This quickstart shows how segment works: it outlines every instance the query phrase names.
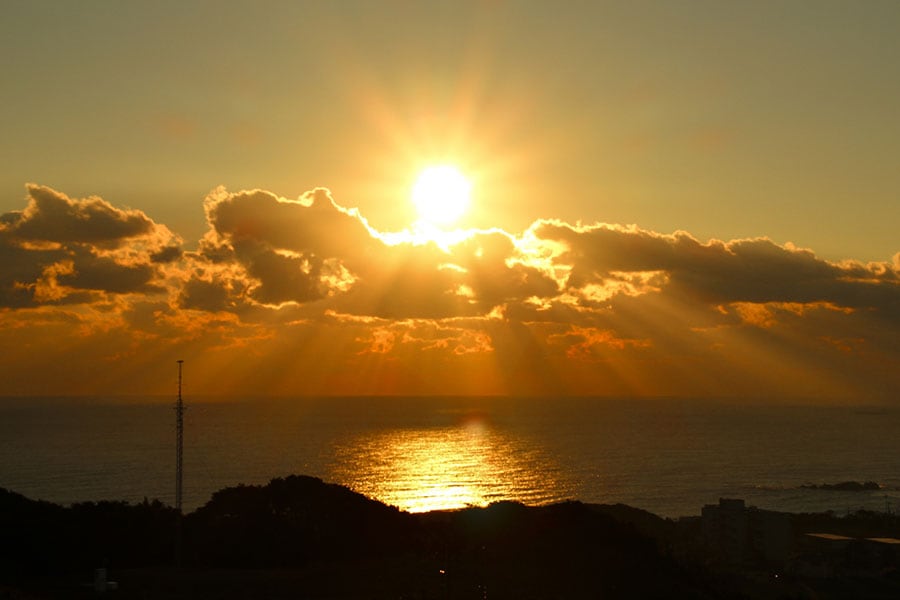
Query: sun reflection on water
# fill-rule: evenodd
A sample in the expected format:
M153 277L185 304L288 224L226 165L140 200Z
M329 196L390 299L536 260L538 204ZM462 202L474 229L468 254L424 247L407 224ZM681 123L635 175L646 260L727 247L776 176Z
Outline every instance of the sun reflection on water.
M566 488L558 480L561 470L547 456L525 442L493 429L481 420L473 419L458 426L421 429L397 429L361 435L347 440L337 448L333 476L356 491L409 512L419 512L479 506L502 500L516 500L531 504L542 504L561 500L560 491Z

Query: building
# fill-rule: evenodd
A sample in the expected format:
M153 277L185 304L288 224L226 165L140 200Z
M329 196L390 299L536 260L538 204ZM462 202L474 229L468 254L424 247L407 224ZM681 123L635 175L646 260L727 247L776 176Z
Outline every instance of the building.
M857 538L828 533L807 533L800 539L799 554L796 561L795 572L808 577L826 578L842 576L871 577L900 568L900 539L892 538Z
M718 505L707 505L702 508L701 517L701 534L709 555L719 562L734 566L766 566L783 567L789 559L792 548L792 531L789 514L765 510L746 506L744 500L720 498Z

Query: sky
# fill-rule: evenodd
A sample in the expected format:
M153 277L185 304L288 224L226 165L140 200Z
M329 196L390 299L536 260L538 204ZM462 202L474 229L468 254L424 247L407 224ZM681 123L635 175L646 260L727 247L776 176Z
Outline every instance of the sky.
M191 392L206 394L562 395L781 398L862 403L898 403L900 358L900 4L894 2L287 2L22 2L6 1L0 29L0 260L0 395L165 394L172 391L176 359L184 359ZM470 209L443 232L425 232L409 197L423 167L453 164L471 181Z

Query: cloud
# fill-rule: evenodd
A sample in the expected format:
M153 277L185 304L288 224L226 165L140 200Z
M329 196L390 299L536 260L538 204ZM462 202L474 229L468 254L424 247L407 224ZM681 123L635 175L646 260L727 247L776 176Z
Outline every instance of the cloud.
M180 259L183 254L182 248L178 246L166 246L158 251L150 253L150 258L153 263L171 263Z
M461 315L486 314L504 300L557 293L557 283L534 267L508 262L518 255L512 236L499 231L473 232L471 236L448 251L433 243L390 243L370 226L358 212L340 207L325 189L314 190L297 200L284 199L263 191L231 193L219 188L207 198L206 208L210 231L204 239L198 257L208 269L216 265L240 266L240 272L232 271L230 278L243 278L245 285L231 287L248 291L248 299L266 305L321 303L325 307L348 313L389 318L448 318Z
M437 244L409 232L379 232L355 209L343 207L322 187L291 200L263 190L233 192L217 187L204 201L209 229L193 249L185 249L177 236L139 211L120 209L99 198L73 199L48 188L30 185L27 208L0 215L0 330L4 331L0 351L13 356L13 344L31 344L7 367L10 388L21 389L34 364L54 360L54 377L70 386L80 385L76 371L88 362L116 366L117 378L99 372L95 386L155 385L149 376L162 356L189 357L209 392L264 388L272 393L442 393L719 395L890 398L900 387L900 254L883 263L829 262L809 251L762 238L700 241L686 232L661 233L630 226L540 220L524 231L473 230Z
M63 243L71 242L101 245L119 245L128 239L152 233L155 223L140 211L117 209L100 198L92 197L81 200L74 200L48 187L28 184L29 204L21 213L9 214L3 219L6 223L5 232L14 239Z
M226 283L221 281L209 281L194 277L184 283L179 299L179 304L185 308L214 312L227 311L234 308L235 304L232 300L232 291Z
M628 227L601 225L579 227L555 222L540 222L532 229L538 240L559 243L564 248L555 259L570 270L566 285L579 291L590 285L604 285L615 281L618 273L665 273L667 294L678 294L706 304L789 302L800 303L827 302L844 307L878 310L885 318L896 319L900 300L900 281L896 267L883 263L868 265L851 262L835 264L817 258L813 252L788 246L780 246L767 239L700 242L685 232L666 235Z
M250 299L262 304L277 305L288 302L305 303L322 299L346 287L353 278L352 272L363 270L367 261L383 244L375 239L360 216L336 205L326 190L320 189L306 194L297 201L288 200L260 190L230 194L219 188L207 197L205 207L210 230L202 242L198 258L209 265L232 263L240 266L248 283L240 289L247 289Z
M118 209L100 198L74 199L44 186L28 185L28 206L22 211L14 211L0 215L0 254L4 267L0 275L0 305L12 308L35 307L44 304L78 304L106 300L108 295L133 293L150 294L164 293L162 272L158 264L173 262L180 253L180 240L164 226L157 224L140 211Z

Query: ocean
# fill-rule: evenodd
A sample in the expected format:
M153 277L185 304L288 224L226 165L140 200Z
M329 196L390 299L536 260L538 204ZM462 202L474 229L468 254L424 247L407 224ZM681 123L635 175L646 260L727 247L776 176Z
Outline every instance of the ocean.
M186 400L184 447L184 505L187 512L205 504L217 489L240 484L263 484L274 478L296 473L316 476L409 511L456 508L510 499L534 505L573 499L594 503L623 503L667 517L698 515L703 505L717 502L720 497L739 498L761 508L794 512L814 511L897 510L900 506L900 408L883 408L751 405L677 399L633 400L540 398L377 398ZM173 399L147 398L0 398L0 486L33 498L65 504L82 501L159 499L174 505L175 420ZM809 487L848 481L876 481L882 489L850 492Z

